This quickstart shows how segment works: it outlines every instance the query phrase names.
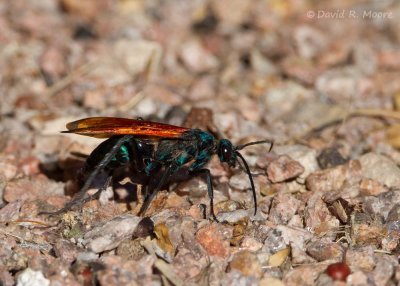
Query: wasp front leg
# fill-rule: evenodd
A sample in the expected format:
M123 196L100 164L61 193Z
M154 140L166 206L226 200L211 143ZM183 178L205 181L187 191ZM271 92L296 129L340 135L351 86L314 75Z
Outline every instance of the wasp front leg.
M218 222L218 220L214 212L214 194L212 181L212 177L209 169L204 168L204 169L195 170L193 171L189 171L189 174L196 175L205 175L207 185L207 189L210 200L210 213L213 219Z
M205 175L207 186L208 193L210 200L210 213L214 220L218 222L218 221L214 212L214 193L212 181L212 177L209 169L203 168L210 160L212 154L211 150L207 149L202 149L197 155L195 160L190 166L188 172L192 175Z

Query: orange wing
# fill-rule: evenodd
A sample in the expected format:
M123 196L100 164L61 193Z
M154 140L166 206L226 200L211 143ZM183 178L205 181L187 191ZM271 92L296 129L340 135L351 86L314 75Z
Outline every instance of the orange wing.
M111 117L91 117L71 122L66 125L68 131L63 131L63 133L72 133L99 138L108 138L115 135L133 135L154 138L178 138L185 132L189 130L189 128L182 127L149 121L132 119Z

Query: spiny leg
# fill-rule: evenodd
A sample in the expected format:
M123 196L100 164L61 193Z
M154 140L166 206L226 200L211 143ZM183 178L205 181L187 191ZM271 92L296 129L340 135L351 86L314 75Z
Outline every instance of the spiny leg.
M209 169L204 169L206 168L202 169L190 171L189 172L190 174L197 175L201 175L205 174L206 178L208 194L210 199L210 213L214 220L218 222L218 220L214 212L214 197L212 181L212 177Z
M42 212L38 213L41 214L58 215L70 210L75 207L79 207L88 202L92 200L98 199L101 193L110 185L112 178L112 176L108 176L106 181L105 182L95 193L91 195L87 195L87 192L83 192L81 191L74 196L72 200L67 203L64 207L57 211L53 212Z
M86 180L85 183L81 189L70 202L66 204L66 206L59 210L54 212L40 212L39 214L57 215L69 210L77 204L80 204L86 200L85 195L87 191L97 175L102 171L117 153L123 144L131 138L131 135L126 135L121 137L111 149L104 157L92 172ZM101 193L98 191L99 195Z
M100 196L102 192L106 190L108 186L110 186L112 180L112 176L108 176L106 181L99 190L94 193L95 194L89 195L87 196L82 198L81 201L76 202L75 206L78 205L80 206L92 200L98 199Z
M165 171L156 187L152 192L145 200L138 214L140 216L144 215L151 202L159 191L160 191L163 186L166 182L169 177L172 173L172 166L168 166ZM148 191L147 189L146 192Z

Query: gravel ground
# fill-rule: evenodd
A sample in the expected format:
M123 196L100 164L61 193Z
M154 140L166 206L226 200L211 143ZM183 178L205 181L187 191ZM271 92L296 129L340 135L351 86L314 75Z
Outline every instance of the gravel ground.
M399 245L400 231L400 7L399 1L225 0L84 0L0 1L0 285L286 285L400 285ZM270 152L268 144L250 146L242 150L253 174L259 208L255 215L248 176L239 168L231 168L214 157L208 165L213 177L215 210L219 223L211 218L206 182L201 178L176 174L155 198L144 216L137 215L143 202L141 183L132 168L117 170L109 187L96 199L56 216L40 213L59 210L79 191L78 174L88 155L102 140L73 134L60 134L68 122L89 116L141 117L149 120L205 130L230 140L236 145L267 138L276 142ZM88 193L93 193L104 178L99 174Z

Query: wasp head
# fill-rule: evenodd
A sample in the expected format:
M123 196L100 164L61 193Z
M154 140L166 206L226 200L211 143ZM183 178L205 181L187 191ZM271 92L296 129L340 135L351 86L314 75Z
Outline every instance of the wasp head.
M219 158L221 162L223 162L227 163L230 167L235 167L237 159L237 154L236 156L235 148L229 140L225 139L221 139L219 142L217 149L217 153Z
M246 161L239 151L240 150L248 146L259 144L267 143L271 143L270 151L273 145L273 141L268 140L258 141L252 142L234 147L230 141L226 139L220 139L217 149L217 153L221 162L226 162L230 167L235 167L237 161L242 169L246 172L249 178L250 183L253 195L255 209L253 214L256 214L257 210L257 201L255 188L254 183L250 169ZM238 159L239 157L243 164L243 166Z

